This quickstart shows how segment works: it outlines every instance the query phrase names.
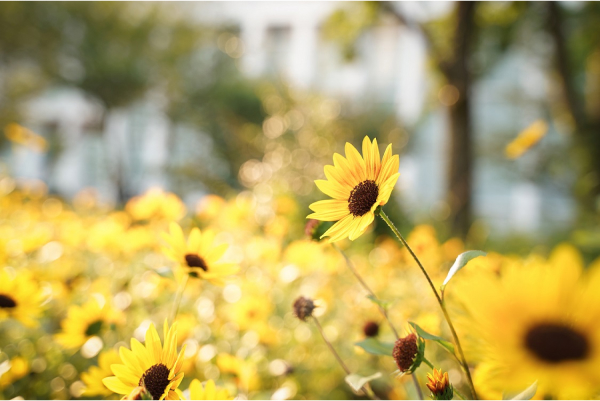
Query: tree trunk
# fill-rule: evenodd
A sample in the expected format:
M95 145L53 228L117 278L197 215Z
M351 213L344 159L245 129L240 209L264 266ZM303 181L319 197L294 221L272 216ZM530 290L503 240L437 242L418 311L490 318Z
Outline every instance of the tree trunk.
M453 59L441 66L449 84L456 88L458 92L458 99L454 104L449 106L450 120L450 139L449 160L447 184L447 200L451 209L450 220L452 234L464 238L470 227L472 216L472 177L473 163L470 91L471 87L471 76L468 65L470 53L470 42L472 37L475 2L458 2L457 7L457 24L454 39L455 43Z
M574 139L574 153L576 162L578 166L578 177L575 187L575 193L581 207L581 216L584 220L589 221L589 217L597 212L600 195L600 121L590 118L586 113L583 100L577 90L574 83L574 73L569 60L569 56L564 29L564 18L558 3L548 2L548 29L551 35L554 47L556 68L559 74L565 103L572 117L575 128Z

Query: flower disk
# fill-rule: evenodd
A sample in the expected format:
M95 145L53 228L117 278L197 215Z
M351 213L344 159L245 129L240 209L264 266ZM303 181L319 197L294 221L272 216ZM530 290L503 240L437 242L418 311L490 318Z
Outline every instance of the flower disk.
M376 138L371 142L369 138L365 137L362 144L363 156L350 143L346 143L345 150L346 158L336 153L333 157L334 165L325 166L324 172L328 180L315 180L317 187L325 194L333 198L316 202L309 206L315 212L306 217L322 221L336 221L336 223L320 237L329 237L329 242L335 242L347 237L352 241L364 233L369 225L373 222L375 209L387 203L398 178L399 159L398 155L392 155L391 143L387 148L381 159Z
M416 334L412 333L405 337L398 339L395 344L392 355L397 365L401 372L405 372L410 370L416 357L418 353L418 349L417 338Z

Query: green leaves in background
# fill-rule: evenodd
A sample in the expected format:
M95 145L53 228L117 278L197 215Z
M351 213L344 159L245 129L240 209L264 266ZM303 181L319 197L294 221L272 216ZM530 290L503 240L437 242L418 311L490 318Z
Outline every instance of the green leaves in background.
M468 251L463 253L459 255L449 271L448 274L441 287L442 297L443 297L444 290L446 286L452 277L470 261L475 258L480 256L484 256L488 255L485 252L476 250L471 250L473 251Z
M381 371L374 374L366 377L361 376L357 374L351 374L345 377L345 380L350 386L354 391L359 391L365 384L382 376Z
M452 354L455 355L454 345L448 341L438 336L429 333L424 330L414 322L408 322L413 328L419 336L427 340L435 341Z
M355 345L360 347L370 354L377 355L391 356L394 347L394 343L389 343L381 342L375 338L371 337L359 342L355 343Z

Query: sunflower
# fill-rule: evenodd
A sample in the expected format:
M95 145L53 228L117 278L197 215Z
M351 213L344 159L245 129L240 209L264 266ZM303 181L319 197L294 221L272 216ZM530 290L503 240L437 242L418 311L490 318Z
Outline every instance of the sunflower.
M215 245L213 244L215 236L214 232L206 229L203 234L198 228L194 227L191 231L187 243L181 227L175 222L170 224L169 233L163 233L163 239L167 242L168 246L163 248L163 253L168 257L178 263L190 276L204 279L219 285L223 283L223 278L237 272L239 268L236 264L230 263L220 262L220 260L228 248L227 244Z
M74 305L70 306L67 312L67 316L61 323L62 331L54 336L56 341L64 347L68 349L81 347L84 344L92 337L100 334L112 325L117 324L121 324L125 321L123 313L98 297L90 300L82 306Z
M111 349L100 354L98 358L98 366L93 366L81 374L81 379L86 386L84 393L85 396L108 396L114 393L106 387L102 382L103 379L113 375L110 367L113 364L117 364L121 362L120 357L116 350Z
M228 390L226 389L217 388L213 380L208 380L203 387L202 383L198 379L194 379L190 384L189 388L190 396L190 400L230 400L234 399L229 394Z
M38 320L42 311L43 295L40 290L38 283L34 280L28 272L20 272L16 274L10 274L7 269L0 271L0 321L9 318L14 318L29 327L37 327L39 324Z
M537 396L559 399L587 399L598 395L600 390L600 295L600 261L595 263L585 272L578 252L570 246L562 245L555 249L547 261L538 257L531 257L524 261L505 261L501 270L496 272L488 268L477 268L456 279L452 292L469 316L460 324L469 360L480 362L474 373L474 380L479 392L486 397L499 398L503 392L509 393L522 391L536 381L538 385Z
M398 178L399 159L398 155L392 155L392 148L391 144L387 147L381 161L377 140L370 141L366 136L363 141L363 158L353 145L346 143L345 148L346 158L336 153L333 157L334 165L325 166L324 172L328 180L315 180L317 187L325 194L334 198L313 203L309 206L314 212L306 218L324 221L338 221L320 237L330 236L329 242L335 242L347 237L351 240L358 238L374 220L374 212L376 208L387 203Z
M176 323L170 328L165 320L164 327L164 348L153 323L146 332L145 346L134 338L131 339L131 350L121 346L119 352L122 364L114 364L110 366L114 376L108 377L102 380L105 386L114 392L125 396L137 390L140 386L145 388L150 394L154 400L181 400L181 392L178 388L185 374L181 371L184 357L185 347L177 354L177 336Z

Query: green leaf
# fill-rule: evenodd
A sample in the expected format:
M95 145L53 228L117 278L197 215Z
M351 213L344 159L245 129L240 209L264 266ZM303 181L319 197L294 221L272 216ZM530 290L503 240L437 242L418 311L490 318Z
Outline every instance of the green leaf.
M530 400L536 395L537 389L537 381L536 381L526 389L520 393L516 395L509 395L505 393L504 392L502 400Z
M455 353L454 345L450 342L438 336L429 333L424 330L414 322L408 322L412 326L419 336L427 340L435 341L443 347L452 354L454 355Z
M387 343L381 342L375 338L371 337L359 342L355 343L355 345L360 347L370 354L377 355L392 356L392 352L394 347L394 343Z
M463 253L459 255L454 263L450 269L447 276L442 285L441 290L443 292L445 287L453 276L461 269L470 261L475 258L481 256L486 256L487 254L482 251L474 250L472 251L468 251Z
M378 305L385 310L391 305L391 302L381 300L372 295L369 295L366 297L374 303Z
M357 374L351 374L345 377L345 380L350 386L354 391L359 391L365 384L382 376L381 372L378 372L370 376L364 377Z

